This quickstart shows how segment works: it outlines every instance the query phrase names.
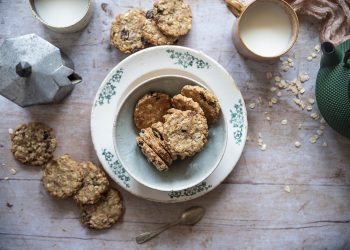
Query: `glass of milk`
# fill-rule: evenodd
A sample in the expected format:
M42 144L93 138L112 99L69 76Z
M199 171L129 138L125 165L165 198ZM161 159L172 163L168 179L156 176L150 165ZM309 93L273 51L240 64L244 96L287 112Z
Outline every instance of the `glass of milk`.
M89 22L92 16L92 0L29 0L32 11L34 15L38 20L49 28L58 32L64 33L77 31L85 27Z
M237 18L234 27L234 34L233 41L239 53L248 58L255 60L267 60L277 58L289 51L297 40L299 29L299 23L297 15L291 6L286 2L282 0L256 0L244 7L239 1L231 0L226 0L228 7Z

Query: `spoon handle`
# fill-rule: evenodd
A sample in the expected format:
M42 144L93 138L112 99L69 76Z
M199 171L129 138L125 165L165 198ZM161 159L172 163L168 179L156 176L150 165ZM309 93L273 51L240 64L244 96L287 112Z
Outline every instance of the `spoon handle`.
M178 224L179 223L177 220L176 222L170 223L163 226L157 229L147 232L142 233L136 237L136 241L138 244L142 244L142 243L146 242L151 239L168 229Z

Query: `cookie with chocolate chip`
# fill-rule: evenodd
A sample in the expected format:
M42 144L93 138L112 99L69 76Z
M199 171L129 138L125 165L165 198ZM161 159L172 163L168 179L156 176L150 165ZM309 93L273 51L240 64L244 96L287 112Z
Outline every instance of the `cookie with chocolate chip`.
M69 197L76 193L79 190L83 183L84 175L83 171L80 166L77 162L71 159L69 155L65 155L58 157L48 163L44 170L42 179L44 187L45 187L49 194L58 198L64 198Z
M190 6L182 0L158 0L154 3L153 10L153 18L157 24L162 33L167 34L165 35L176 37L184 35L188 33L192 26L192 14Z
M144 48L145 46L145 42L142 35L143 31L143 26L146 19L146 12L141 9L131 9L125 13L118 15L112 23L110 33L110 41L113 46L117 48L121 51L125 53L132 53Z
M124 208L122 198L120 193L115 189L111 188L110 190L103 194L99 201L97 203L90 205L84 205L80 206L81 214L81 220L83 224L92 229L104 229L109 228L119 220L123 213Z
M106 192L109 186L109 182L107 177L103 170L99 168L92 163L88 161L87 162L83 162L79 164L83 172L84 177L82 186L77 193L73 197L75 201L79 204L93 204L97 202L100 198L103 193Z
M157 92L147 94L140 99L137 104L134 111L134 120L135 126L139 129L150 127L154 123L159 121L163 121L163 115L165 115L168 109L171 108L170 98L168 94Z
M142 152L150 163L151 163L155 166L157 170L162 172L168 170L168 166L152 149L141 137L138 137L136 138L137 144L140 148Z
M209 123L211 124L217 121L220 115L221 108L218 100L216 96L210 91L202 87L198 86L187 85L182 88L181 93L184 96L191 98L200 105L204 112L208 122Z
M12 143L11 150L15 158L22 163L27 165L38 166L43 165L49 161L52 157L57 145L56 139L53 134L51 129L46 124L35 122L33 122L28 124L24 124L20 126L10 135Z

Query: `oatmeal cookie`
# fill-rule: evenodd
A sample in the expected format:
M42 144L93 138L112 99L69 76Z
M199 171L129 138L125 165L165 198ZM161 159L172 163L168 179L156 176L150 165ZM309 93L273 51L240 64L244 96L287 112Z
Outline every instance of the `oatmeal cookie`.
M165 140L164 141L163 130L163 124L162 122L158 122L151 125L151 126L153 133L159 140L162 146L168 153L171 157L173 161L176 160L177 160L177 155L171 153L169 149Z
M27 165L40 166L48 162L52 157L53 153L56 148L57 143L55 138L52 133L52 129L42 123L34 122L28 124L24 124L20 126L10 135L12 143L11 151L16 159L22 163Z
M58 157L48 163L44 170L43 175L43 184L47 191L53 196L60 198L65 198L71 196L78 191L82 184L84 176L83 171L77 162L73 160L67 154L62 156Z
M140 9L131 9L125 13L118 15L112 23L110 31L110 43L121 51L125 53L132 53L141 49L145 48L145 42L142 36L142 31L143 25L146 19L146 14L144 10Z
M177 41L178 37L168 36L166 35L161 32L158 27L155 21L151 19L152 17L152 11L148 11L146 15L147 18L144 23L143 28L143 34L142 34L145 40L149 43L153 45L169 45L173 44Z
M140 99L137 104L134 111L134 122L136 127L140 129L146 128L159 121L163 121L163 115L165 115L168 109L171 108L170 98L167 94L163 93L157 93L153 93L147 94Z
M192 98L195 102L198 102L200 106L203 110L207 119L208 123L213 123L217 121L219 117L221 108L218 100L216 96L210 91L204 88L197 86L196 86L187 85L182 88L181 93L184 96Z
M191 98L178 94L171 99L172 106L177 109L185 111L186 110L192 110L199 114L203 115L204 117L204 113L200 105Z
M156 22L158 27L164 34L177 37L188 33L192 26L192 14L190 6L182 0L158 0L154 3L153 12L153 18Z
M79 164L83 172L84 176L83 180L83 184L81 188L74 196L74 200L79 204L93 204L97 202L103 193L107 191L109 184L108 179L103 171L90 162L83 162Z
M123 207L123 203L122 198L119 192L115 189L111 188L109 191L102 195L100 199L96 204L88 205L83 205L80 207L81 213L81 220L83 224L92 229L105 229L110 227L117 222L123 213L124 208Z
M149 162L150 162L155 166L157 170L161 171L165 171L168 170L168 166L145 142L146 141L143 141L141 137L138 137L136 138L137 144L140 148L143 154L145 155Z
M172 164L172 159L168 152L165 149L161 144L161 141L157 134L149 127L150 128L142 129L141 131L139 134L139 135L144 142L146 142L149 147L165 162L168 166Z
M167 143L168 147L172 153L178 155L183 159L186 157L195 155L197 152L201 151L207 141L208 133L208 127L207 122L205 117L191 110L183 111L175 109L170 109L168 114L164 116L165 120L163 127L164 133L163 131L164 138Z

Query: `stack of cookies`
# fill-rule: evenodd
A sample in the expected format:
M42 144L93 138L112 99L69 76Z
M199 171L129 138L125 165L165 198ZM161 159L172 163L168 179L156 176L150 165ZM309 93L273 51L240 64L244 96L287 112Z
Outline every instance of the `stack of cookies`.
M136 140L142 152L151 163L160 171L166 171L173 162L175 160L193 156L202 150L208 139L208 125L215 123L218 119L220 114L220 105L216 96L210 91L204 88L197 86L186 85L182 88L181 93L171 98L166 93L149 93L142 97L138 102L134 111L134 122L136 127L141 130Z
M191 28L192 24L192 13L189 5L182 0L159 0L155 2L152 10L147 11L140 9L132 9L116 17L112 24L110 32L110 40L112 45L125 53L132 53L142 49L149 45L168 45L173 44L177 41L179 37L187 34Z
M90 228L99 229L109 228L121 217L123 210L123 205L120 193L115 189L109 187L109 181L105 173L91 162L83 162L79 163L70 158L67 154L51 160L57 144L51 128L42 123L33 122L19 126L11 135L12 145L11 150L17 160L26 165L38 166L42 166L46 164L43 174L43 184L50 195L59 198L73 197L76 202L79 206L81 211L81 219L82 223Z

